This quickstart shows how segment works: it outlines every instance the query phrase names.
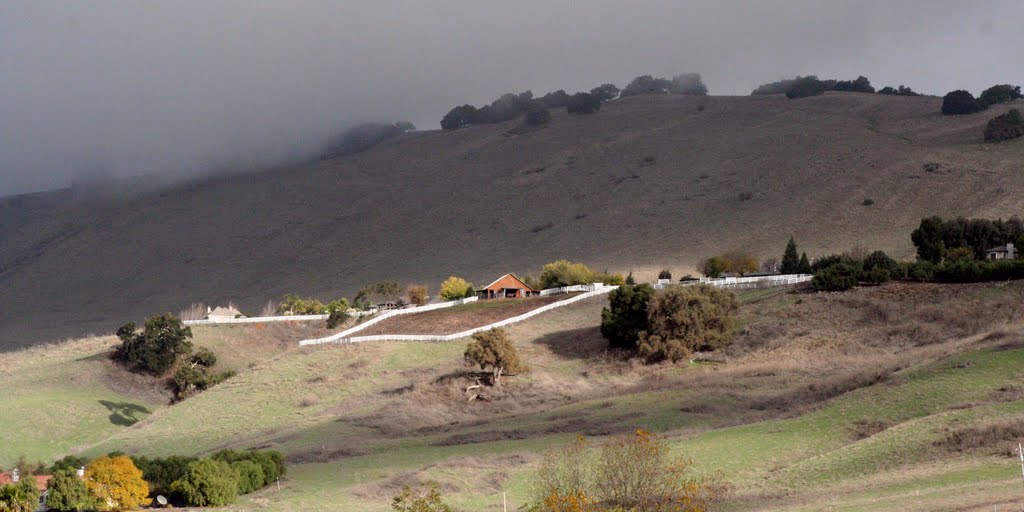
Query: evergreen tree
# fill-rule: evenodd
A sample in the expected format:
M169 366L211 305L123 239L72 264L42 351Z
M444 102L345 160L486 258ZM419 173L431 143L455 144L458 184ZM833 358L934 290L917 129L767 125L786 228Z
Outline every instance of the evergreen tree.
M812 268L808 258L807 257L806 252L802 253L799 261L797 273L804 274L808 274L812 273Z
M800 263L796 244L794 238L791 237L787 245L781 261L780 270L781 274L789 274L798 273Z

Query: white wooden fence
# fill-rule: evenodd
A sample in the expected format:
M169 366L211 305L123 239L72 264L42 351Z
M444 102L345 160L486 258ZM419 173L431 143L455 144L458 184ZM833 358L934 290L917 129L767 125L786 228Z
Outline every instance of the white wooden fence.
M319 320L326 320L329 315L289 315L287 316L255 317L232 318L193 320L186 320L182 322L186 325L205 325L228 324L260 323L269 322L308 321Z
M577 292L588 292L600 289L604 286L603 283L591 283L593 284L581 285L576 285L554 288L544 289L538 294L541 296L545 296Z
M354 343L370 341L449 341L467 337L479 332L519 322L548 311L599 295L607 293L614 289L618 286L604 286L599 283L593 285L579 285L590 290L585 293L540 307L523 314L493 323L457 333L446 335L423 335L413 334L409 335L389 334L349 337L356 329L355 327L337 334L323 338L303 340L299 342L300 346L320 345L330 343ZM416 312L423 311L422 307L400 311ZM376 322L384 319L385 315L372 319ZM360 331L369 321L358 326ZM467 302L476 299L463 299Z
M740 277L710 278L700 278L697 280L680 283L684 285L705 284L712 286L731 289L736 289L769 287L789 285L810 281L813 277L808 274L781 274L775 275ZM655 285L655 288L664 288L665 285Z

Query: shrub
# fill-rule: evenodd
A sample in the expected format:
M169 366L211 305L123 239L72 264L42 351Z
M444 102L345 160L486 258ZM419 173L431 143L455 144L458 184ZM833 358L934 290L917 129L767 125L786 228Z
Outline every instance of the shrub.
M278 480L280 477L285 475L286 471L283 455L279 452L271 450L260 450L238 451L227 449L214 453L210 458L232 464L243 461L251 461L260 467L265 480L260 487L268 485Z
M913 91L911 88L900 85L897 90L891 87L892 86L887 86L882 89L878 91L878 94L890 95L909 96L920 96L920 94Z
M966 247L955 247L945 252L944 258L944 262L951 263L957 263L963 261L971 261L975 259L974 251Z
M875 202L874 200L870 198L866 198L862 201L861 205L864 206L870 206L876 203Z
M128 323L118 329L117 334L122 343L114 357L134 370L161 376L172 368L180 358L189 355L192 351L192 344L189 340L192 336L191 329L183 324L179 318L167 313L163 315L147 318L144 330L140 333L135 333L135 323Z
M133 462L142 472L143 479L150 485L150 495L170 494L170 486L176 481L185 476L189 464L199 459L195 457L177 456L171 456L163 458L131 457Z
M545 95L538 100L545 108L563 108L568 104L570 96L563 90L560 89Z
M722 260L726 263L726 270L740 275L744 275L748 273L756 272L759 267L758 260L747 252L739 250L732 250L721 256Z
M669 360L676 362L687 359L694 351L722 348L731 341L733 316L739 305L731 292L706 285L700 284L692 286L674 286L653 297L648 306L648 328L639 335L638 352L650 362Z
M277 307L277 313L281 315L318 315L327 313L326 308L320 301L313 299L303 299L294 294L288 294L284 297L284 301Z
M85 468L84 480L90 492L96 499L100 510L129 510L147 505L152 501L148 498L149 492L149 486L143 477L142 471L137 468L129 457L122 455L112 457L108 456L100 457L91 461Z
M595 273L583 263L576 263L566 260L559 260L543 266L539 277L541 288L553 288L567 286L586 284L594 282Z
M709 510L728 495L729 486L721 482L719 474L715 474L699 479L690 476L691 461L671 456L671 446L649 432L638 430L633 433L619 435L598 446L593 446L580 436L566 447L547 452L538 471L534 491L538 501L530 510L551 512L614 511L662 511L695 512Z
M171 484L171 491L188 505L200 507L207 506L223 506L233 503L238 497L238 480L236 474L230 465L222 460L212 459L201 459L188 464L185 476Z
M0 486L0 511L7 512L35 512L39 504L39 495L35 485L34 479L27 478L16 484L8 484Z
M500 385L500 377L504 374L513 374L526 370L520 360L517 350L508 337L507 332L500 328L492 328L492 329L474 334L464 354L464 358L469 363L478 365L482 371L490 367L492 376L491 385Z
M936 216L932 216L921 220L919 227L912 232L911 238L917 250L917 256L919 260L935 263L941 262L945 251L945 246L943 238L943 234L944 228L942 219Z
M592 282L599 282L609 286L621 286L626 284L625 278L620 274L614 274L606 272L595 273Z
M551 115L549 110L544 105L537 103L533 103L526 112L525 117L526 124L532 126L539 126L547 123L550 119Z
M614 99L619 96L620 90L614 84L606 83L590 90L590 94L602 102L608 101Z
M392 509L396 512L454 512L454 509L444 502L437 483L432 482L427 484L425 488L421 488L414 491L409 486L405 486L400 494L394 497L392 501Z
M409 303L419 306L424 305L428 302L429 298L427 286L415 284L409 284L406 290L406 295Z
M440 285L439 297L444 301L452 301L467 297L472 296L474 292L474 287L464 279L455 276L451 276Z
M799 272L800 260L797 251L797 247L794 238L792 236L788 242L782 258L779 270L781 274L794 274Z
M333 329L346 323L351 317L347 310L345 310L338 308L340 309L335 309L330 312L326 321L326 327L329 329Z
M236 375L236 372L230 370L218 373L213 371L210 367L193 363L181 366L175 373L172 379L172 385L176 400L182 400L190 396L208 389Z
M846 92L873 93L876 92L874 88L866 77L862 76L858 76L858 78L852 81L837 81L834 86L833 90L837 91Z
M632 271L631 270L627 276L626 276L624 284L630 286L632 286L636 284Z
M672 276L671 271L667 269L664 269L659 272L658 277L659 280L664 279L671 280Z
M797 272L801 274L808 274L812 273L812 267L805 252L801 254L801 256Z
M699 73L685 73L673 77L668 89L669 93L676 94L696 95L701 96L707 95L708 90L704 83Z
M923 282L926 281L931 281L934 277L934 264L928 261L922 261L911 262L903 265L902 273L906 279Z
M980 109L985 109L992 105L1012 101L1018 99L1024 98L1024 95L1021 94L1021 87L1008 84L995 85L987 89L980 94L977 100Z
M350 155L369 149L383 141L396 137L410 130L415 130L415 126L408 122L400 122L392 124L376 123L364 123L349 128L325 146L323 153L325 157L329 155Z
M648 284L630 285L623 286L609 293L609 307L603 308L601 318L601 325L600 329L602 336L608 340L611 347L632 350L636 349L640 333L648 328L647 308L649 303L654 294L654 289Z
M971 93L964 90L956 90L948 93L943 97L942 112L945 115L958 115L971 114L983 109Z
M259 464L250 460L239 460L229 465L236 475L237 479L237 488L239 494L247 494L261 488L266 484L266 480L263 469Z
M861 263L861 272L860 281L875 284L880 284L888 281L892 279L897 279L902 277L902 270L900 265L883 251L874 251L867 256Z
M68 455L53 463L48 470L48 474L54 474L60 471L67 470L76 471L80 468L84 467L88 462L88 459L81 457L72 455Z
M570 114L591 114L600 110L601 106L601 101L591 94L582 92L572 95L566 105L567 112Z
M860 273L860 269L855 265L847 262L840 262L815 272L811 282L813 287L820 291L843 291L848 290L854 287L858 284L858 277Z
M984 132L984 139L989 142L993 142L1010 140L1024 136L1024 119L1018 109L1012 109L1006 113L989 120Z
M75 512L95 509L97 505L84 480L78 477L76 470L63 469L54 473L47 484L47 491L46 504L47 508L61 512Z

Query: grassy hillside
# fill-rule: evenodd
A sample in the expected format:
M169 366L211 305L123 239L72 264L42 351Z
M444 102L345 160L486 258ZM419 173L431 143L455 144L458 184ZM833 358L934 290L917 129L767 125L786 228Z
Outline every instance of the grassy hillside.
M892 284L831 295L783 289L743 292L736 342L712 363L646 366L607 353L597 328L604 297L549 312L509 329L530 371L507 380L490 402L465 402L464 340L446 343L385 343L297 348L294 341L309 333L295 327L269 334L253 326L207 327L197 331L197 343L244 355L231 363L240 374L211 390L173 406L139 400L140 391L117 384L102 354L112 340L104 338L1 355L0 378L9 412L33 414L40 395L69 403L79 419L72 434L54 416L23 421L0 442L0 465L8 464L22 451L34 457L58 457L73 447L91 456L115 449L151 455L206 453L224 447L272 447L284 452L292 465L285 485L246 497L238 508L295 511L321 508L384 511L401 485L437 479L452 502L463 510L499 510L503 492L514 508L530 498L532 472L542 452L581 433L596 438L641 427L667 437L678 452L695 460L697 472L720 470L735 487L728 510L984 510L1021 500L1019 466L1009 449L1024 417L1024 305L1024 282L966 285ZM131 426L116 424L107 411L72 393L64 377L71 370L94 377L86 381L97 398L144 406ZM62 436L74 439L54 444L42 440Z
M234 299L248 312L291 291L332 298L385 278L436 284L453 273L483 284L508 271L536 272L541 264L562 257L580 259L602 270L652 272L667 266L678 271L710 253L745 247L761 257L779 257L790 233L810 255L862 245L910 255L909 232L922 216L963 214L996 217L1019 213L1024 140L986 146L980 142L985 122L1010 106L968 116L941 116L939 98L832 93L793 101L780 97L633 97L608 103L597 115L578 117L555 111L546 127L519 135L509 133L516 121L449 132L412 132L363 153L303 166L212 179L137 193L116 190L94 200L70 190L0 199L0 348L90 332L106 333L126 319L180 309L197 300L215 304ZM935 171L925 171L925 163L940 164Z

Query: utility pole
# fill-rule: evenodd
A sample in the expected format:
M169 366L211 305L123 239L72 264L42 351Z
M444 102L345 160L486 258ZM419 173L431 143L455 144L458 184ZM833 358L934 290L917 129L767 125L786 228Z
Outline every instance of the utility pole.
M1024 448L1021 443L1018 443L1018 450L1021 464L1022 476L1022 483L1024 483Z
M507 505L506 494L507 493L503 492L503 511L506 512L507 512ZM1024 464L1024 462L1021 463ZM1024 466L1021 467L1024 468ZM1021 470L1024 471L1024 469Z

